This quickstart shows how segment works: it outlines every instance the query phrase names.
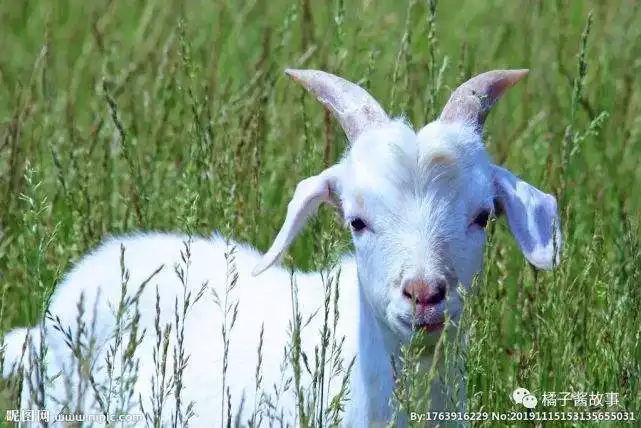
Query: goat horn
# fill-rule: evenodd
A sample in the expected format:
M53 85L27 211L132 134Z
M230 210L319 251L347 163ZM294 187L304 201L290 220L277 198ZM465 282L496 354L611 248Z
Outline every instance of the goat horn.
M461 85L454 91L443 109L439 119L444 122L462 122L473 126L480 132L483 127L487 114L491 108L504 92L528 74L528 69L518 70L493 70L478 75L470 79Z
M365 90L359 86L342 78L332 74L318 70L306 70L288 69L284 72L299 83L315 96L329 110L340 123L349 141L353 143L361 133L368 129L377 128L389 122L389 118L378 102Z

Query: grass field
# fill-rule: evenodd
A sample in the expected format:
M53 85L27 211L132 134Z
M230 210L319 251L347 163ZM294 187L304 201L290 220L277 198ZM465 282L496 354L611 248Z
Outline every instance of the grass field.
M283 76L285 67L321 68L367 86L392 116L404 115L417 127L435 118L453 88L473 74L495 68L530 68L530 75L497 104L486 124L488 150L495 159L540 188L557 195L563 219L564 242L561 267L552 273L536 272L524 261L502 219L492 224L485 269L465 315L470 327L467 386L470 410L503 411L516 409L509 395L519 385L541 397L544 392L618 393L618 404L608 409L635 411L641 419L641 221L641 6L635 1L424 1L302 1L293 3L275 0L188 2L174 0L0 2L0 264L1 320L4 328L35 323L59 278L78 258L108 234L136 230L187 230L207 234L215 229L265 250L280 226L296 182L335 161L346 145L341 129L312 97ZM286 261L304 269L320 268L318 253L325 247L349 247L348 233L338 227L331 210L324 208L291 249ZM545 407L545 411L587 410L571 403Z

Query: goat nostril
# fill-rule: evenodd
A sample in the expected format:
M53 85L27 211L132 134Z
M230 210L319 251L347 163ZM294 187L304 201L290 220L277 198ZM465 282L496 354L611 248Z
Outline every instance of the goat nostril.
M402 293L403 297L413 304L424 305L435 305L443 301L446 296L446 286L445 282L437 281L434 286L430 286L426 282L419 282L411 283L403 287Z
M428 297L425 303L428 304L437 304L441 302L445 299L446 295L446 288L444 284L439 282L435 289L435 292Z

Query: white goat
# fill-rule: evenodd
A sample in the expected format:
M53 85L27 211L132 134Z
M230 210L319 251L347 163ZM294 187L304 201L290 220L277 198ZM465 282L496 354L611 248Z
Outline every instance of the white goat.
M255 370L260 330L264 325L262 383L267 391L291 374L291 368L283 371L281 365L292 313L291 273L281 267L270 267L282 256L308 218L325 201L338 207L352 233L355 254L341 258L339 316L336 337L344 336L343 355L345 362L357 355L351 374L349 400L343 424L356 427L385 425L394 415L390 402L395 384L390 360L418 329L438 338L448 314L455 322L463 309L456 285L470 287L474 276L482 269L486 223L496 210L503 212L523 254L536 268L549 269L559 261L560 231L555 198L531 186L504 169L492 164L483 144L482 129L487 112L503 92L527 74L527 70L499 70L482 73L458 87L437 119L416 133L402 120L390 120L378 103L362 88L334 75L314 70L287 70L288 74L312 93L338 118L351 144L340 162L298 184L282 227L270 249L262 256L251 248L238 244L235 258L238 280L230 295L239 304L236 322L231 334L226 381L235 412L244 396L243 424L255 402ZM78 330L76 302L84 295L87 327L94 323L98 349L94 367L96 382L106 379L104 364L114 329L114 311L121 297L120 245L125 247L125 263L130 271L128 296L134 296L139 285L152 276L139 297L140 328L147 331L136 352L141 361L132 399L142 397L145 408L150 409L155 346L156 286L159 294L160 326L173 325L168 349L176 345L175 305L183 299L183 290L172 267L181 257L187 236L157 233L110 238L95 251L81 259L57 289L49 309L74 336ZM189 359L182 378L182 403L195 402L192 426L220 426L228 409L220 409L223 401L222 370L224 354L219 332L225 316L214 303L209 290L193 305L185 319L183 347ZM190 264L186 282L193 302L204 283L222 298L229 280L225 239L216 235L210 238L194 238L190 246ZM46 357L49 376L64 371L48 388L52 396L77 398L79 392L67 386L78 382L78 369L71 371L69 348L49 318L44 323L44 336L50 350ZM324 305L325 289L318 273L293 273L300 292L298 306L304 320ZM27 332L38 350L40 334L38 328L13 330L5 336L7 377L12 362L19 361ZM319 314L302 331L301 350L312 359L323 320ZM279 397L285 423L296 426L296 395L291 390ZM435 383L432 389L432 410L442 409L452 386ZM78 408L89 413L99 409L89 388ZM175 410L173 397L168 398L162 412L166 417ZM30 393L26 382L21 401L25 407ZM45 403L52 411L60 408L51 397ZM173 373L171 350L166 372ZM406 425L406 416L400 415L396 424ZM311 380L303 368L304 381Z

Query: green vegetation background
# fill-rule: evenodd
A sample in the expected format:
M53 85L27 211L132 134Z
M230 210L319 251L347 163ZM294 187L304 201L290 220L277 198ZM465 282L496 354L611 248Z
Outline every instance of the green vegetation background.
M44 300L67 269L106 235L137 230L191 230L205 235L216 229L265 250L278 229L296 182L334 162L346 146L343 132L315 100L282 74L285 67L324 69L365 85L394 116L404 115L417 127L435 118L453 88L475 73L498 68L530 68L530 75L499 102L487 121L487 146L494 159L537 186L558 195L565 236L562 266L553 273L535 273L523 260L502 219L492 225L485 270L469 308L470 334L468 393L471 410L513 410L508 394L519 385L540 395L545 391L618 392L621 409L641 412L641 247L639 221L641 214L641 7L638 2L501 0L485 1L325 1L174 1L67 1L0 2L0 266L1 318L4 329L37 321ZM287 260L304 269L318 268L326 241L348 249L348 235L330 210L326 208L296 242Z

